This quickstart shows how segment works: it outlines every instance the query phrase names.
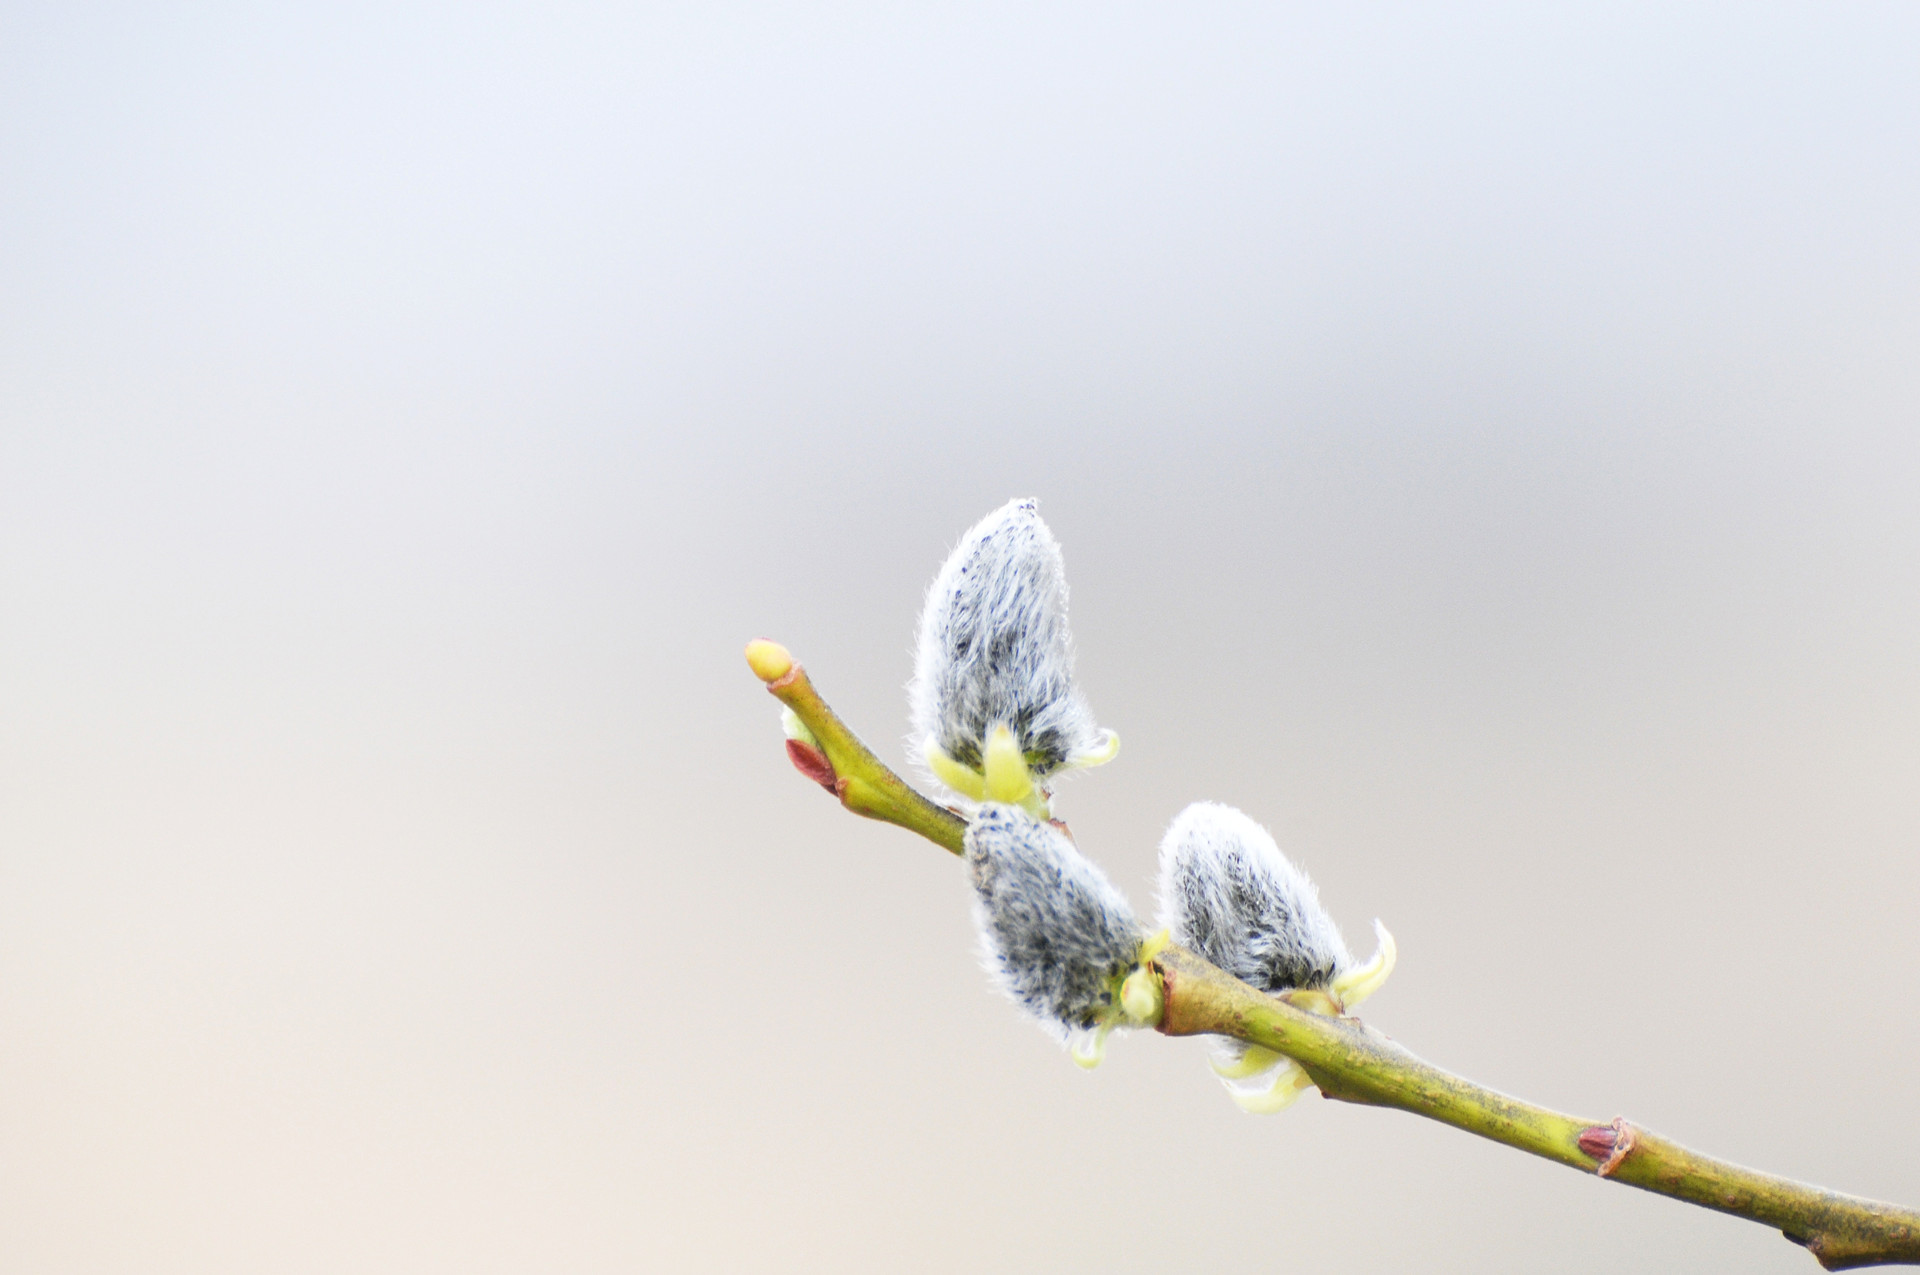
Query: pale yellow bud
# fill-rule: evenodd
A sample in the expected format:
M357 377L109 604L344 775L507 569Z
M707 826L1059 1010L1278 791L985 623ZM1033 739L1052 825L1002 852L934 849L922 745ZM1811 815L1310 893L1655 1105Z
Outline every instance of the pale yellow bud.
M755 639L747 644L745 650L746 659L755 675L765 682L772 682L787 675L794 668L794 660L787 648L775 642L765 639Z

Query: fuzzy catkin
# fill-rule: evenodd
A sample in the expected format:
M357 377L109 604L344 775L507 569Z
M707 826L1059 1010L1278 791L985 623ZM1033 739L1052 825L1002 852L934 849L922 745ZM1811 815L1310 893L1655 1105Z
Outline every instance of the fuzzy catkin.
M1115 1002L1117 983L1133 966L1141 945L1142 932L1125 898L1061 831L1014 806L985 804L971 821L965 839L965 859L976 894L974 913L988 973L1007 996L1064 1041L1084 1029L1115 1020L1120 1012Z
M1320 903L1311 881L1281 853L1268 831L1237 809L1214 803L1194 803L1173 820L1160 849L1160 918L1175 940L1246 983L1271 993L1290 988L1325 989L1352 961L1334 921Z
M932 745L963 765L979 770L986 731L997 722L1007 724L1038 780L1064 767L1070 757L1098 747L1102 734L1074 683L1072 646L1067 620L1068 593L1061 550L1030 499L1015 499L987 516L966 533L930 586L919 626L914 677L909 690L916 757Z

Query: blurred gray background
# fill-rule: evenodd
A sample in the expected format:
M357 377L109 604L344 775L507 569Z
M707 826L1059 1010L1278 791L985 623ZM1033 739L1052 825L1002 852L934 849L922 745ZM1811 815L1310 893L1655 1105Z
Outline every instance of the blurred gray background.
M1083 846L1146 908L1160 830L1191 799L1243 806L1310 870L1357 948L1377 915L1399 936L1401 968L1366 1017L1432 1060L1509 1091L1853 1192L1920 1205L1920 75L1920 17L1912 6L1034 6L264 5L8 5L0 26L0 1260L15 1272L1054 1271L1263 1267L1339 1271L1812 1271L1811 1259L1767 1230L1577 1175L1408 1116L1310 1099L1272 1119L1237 1112L1190 1041L1128 1037L1089 1075L986 990L956 863L900 831L850 818L787 767L772 703L739 656L756 634L787 642L854 726L897 761L920 591L963 528L1011 495L1035 495L1067 551L1084 689L1125 752L1060 795Z

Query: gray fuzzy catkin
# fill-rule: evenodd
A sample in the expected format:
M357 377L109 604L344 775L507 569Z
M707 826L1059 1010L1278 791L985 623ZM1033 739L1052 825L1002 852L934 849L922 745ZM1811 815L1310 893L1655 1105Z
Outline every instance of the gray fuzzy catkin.
M965 835L965 859L976 894L974 917L982 940L984 963L1000 990L1065 1042L1076 1032L1118 1018L1115 987L1136 961L1143 933L1126 899L1056 826L1035 819L1017 806L983 804Z
M990 514L966 533L930 586L919 627L914 678L909 689L916 758L932 743L958 762L980 770L985 733L996 723L1007 723L1038 780L1060 769L1072 755L1098 747L1101 734L1073 679L1073 655L1067 620L1068 593L1060 547L1037 513L1034 499L1015 499Z
M1175 940L1243 981L1270 993L1290 988L1325 989L1352 961L1334 921L1319 902L1313 883L1283 855L1266 829L1235 808L1205 802L1188 806L1171 824L1160 847L1160 918Z

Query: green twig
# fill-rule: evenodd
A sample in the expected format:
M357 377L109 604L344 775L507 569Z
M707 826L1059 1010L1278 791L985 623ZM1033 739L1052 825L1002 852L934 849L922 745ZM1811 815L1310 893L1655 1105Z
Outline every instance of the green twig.
M1620 1119L1607 1123L1566 1115L1494 1091L1430 1065L1357 1019L1323 1017L1242 983L1190 952L1175 947L1160 954L1154 963L1163 980L1165 1009L1159 1030L1168 1035L1219 1034L1259 1044L1298 1061L1326 1097L1402 1109L1573 1168L1778 1228L1789 1239L1802 1244L1829 1270L1888 1263L1920 1263L1920 1213L1784 1179L1705 1156Z
M782 645L759 639L747 647L748 662L773 695L788 707L805 727L810 738L789 740L788 753L797 768L838 797L854 813L899 825L922 836L958 856L962 854L966 821L954 812L931 802L880 761L821 698L803 669Z
M1805 1247L1829 1270L1888 1264L1920 1264L1920 1212L1810 1186L1708 1157L1619 1118L1605 1123L1558 1113L1490 1090L1428 1064L1358 1019L1315 1012L1326 998L1286 993L1271 997L1227 974L1190 951L1169 945L1150 964L1161 983L1164 1007L1157 1029L1167 1035L1216 1034L1258 1044L1297 1061L1326 1097L1408 1111L1585 1172L1768 1225ZM920 795L875 756L828 707L784 647L762 640L747 647L750 666L805 727L810 739L789 740L789 754L797 767L836 794L849 810L906 827L957 855L963 853L964 819Z

